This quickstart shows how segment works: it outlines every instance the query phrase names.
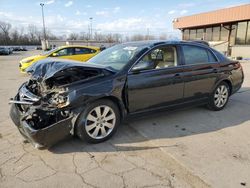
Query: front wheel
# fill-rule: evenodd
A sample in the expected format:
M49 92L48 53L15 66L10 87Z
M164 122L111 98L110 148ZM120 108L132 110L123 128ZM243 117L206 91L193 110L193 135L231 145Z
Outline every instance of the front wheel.
M228 84L226 82L222 82L216 87L211 97L210 97L208 105L209 109L216 111L222 110L226 105L229 99L230 91Z
M120 123L120 115L119 110L116 104L109 100L99 100L95 102L86 107L86 109L80 115L76 125L76 132L78 137L83 140L92 143L99 143L104 141L110 138L116 131Z

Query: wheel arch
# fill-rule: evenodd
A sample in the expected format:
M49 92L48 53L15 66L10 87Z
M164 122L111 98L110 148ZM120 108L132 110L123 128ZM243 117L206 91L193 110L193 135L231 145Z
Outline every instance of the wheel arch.
M122 119L124 118L126 113L124 104L122 103L123 102L116 97L114 96L107 96L99 98L96 100L106 100L104 99L112 101L115 105L116 104L119 110L121 118Z
M230 79L223 79L219 80L213 89L214 92L214 90L217 86L223 82L226 82L224 83L228 84L229 88L229 93L231 96L232 92L232 87L233 87L232 83Z
M85 107L81 108L79 108L78 112L75 114L77 114L75 119L73 128L72 131L74 136L76 132L76 126L79 121L79 117L84 111L84 109L88 103L92 103L100 100L109 100L113 102L113 103L117 105L119 112L121 120L126 116L127 112L124 105L122 101L118 98L114 96L104 96L96 98L93 100L89 101L89 102L84 104Z
M229 93L231 96L232 92L232 82L228 79L224 79L226 80L223 80L219 83L223 82L227 83L229 87Z

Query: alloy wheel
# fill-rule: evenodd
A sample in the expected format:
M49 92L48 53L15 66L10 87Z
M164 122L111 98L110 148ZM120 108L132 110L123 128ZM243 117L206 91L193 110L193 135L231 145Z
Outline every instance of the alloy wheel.
M224 85L220 85L217 89L214 95L214 102L215 106L219 108L223 107L226 103L228 99L229 93L228 88Z
M85 126L86 131L89 136L95 139L101 139L106 137L111 133L115 126L116 122L116 116L114 110L110 107L105 105L101 105L96 107L89 112L86 119Z

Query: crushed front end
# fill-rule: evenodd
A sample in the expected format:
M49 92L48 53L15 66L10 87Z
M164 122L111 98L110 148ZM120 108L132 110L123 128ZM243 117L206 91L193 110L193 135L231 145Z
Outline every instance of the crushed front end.
M15 98L10 100L11 106L10 116L13 121L22 135L31 143L37 148L49 147L68 136L70 136L73 127L74 119L74 115L72 111L64 109L64 105L67 105L67 97L62 96L59 91L52 91L43 95L39 94L39 89L38 82L36 83L32 79L28 82L23 84L20 88Z
M77 63L66 60L57 60L48 58L32 65L27 71L31 76L30 80L22 85L19 89L17 95L12 99L10 99L11 107L10 116L22 135L37 148L49 147L68 136L73 135L75 122L78 116L82 111L84 107L84 102L86 102L92 97L96 97L95 89L95 85L92 86L92 90L88 90L84 88L85 84L87 85L96 80L101 80L105 75L109 75L110 71L94 66Z

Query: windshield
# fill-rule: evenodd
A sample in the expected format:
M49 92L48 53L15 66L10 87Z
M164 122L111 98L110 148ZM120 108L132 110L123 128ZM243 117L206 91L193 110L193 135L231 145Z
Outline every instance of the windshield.
M52 49L48 51L42 53L41 55L48 55L58 50L60 48L56 48Z
M109 48L103 51L95 56L89 60L88 59L88 63L102 65L108 68L110 68L116 71L118 71L122 69L125 65L129 63L129 61L135 57L145 46L139 45L138 46L130 44L121 44Z

